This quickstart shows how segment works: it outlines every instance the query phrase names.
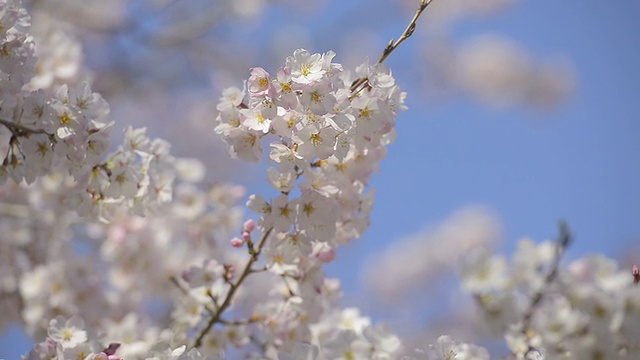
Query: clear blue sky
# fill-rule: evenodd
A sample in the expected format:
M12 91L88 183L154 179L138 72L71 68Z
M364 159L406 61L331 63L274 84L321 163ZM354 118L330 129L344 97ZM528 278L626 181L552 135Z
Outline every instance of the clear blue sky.
M496 211L505 225L505 250L510 251L515 240L524 235L540 241L554 235L558 218L567 220L577 239L568 256L575 258L593 251L618 258L628 249L640 249L640 69L640 2L633 0L609 2L590 0L539 0L522 1L499 16L462 23L456 29L456 36L461 39L480 31L490 31L507 35L531 51L535 57L561 53L571 59L577 71L579 82L574 94L561 108L549 113L538 113L517 109L497 111L457 97L438 105L412 94L411 74L402 74L411 44L395 53L387 62L399 79L399 83L408 93L409 112L401 113L397 123L398 136L373 183L377 193L371 227L364 237L340 252L337 263L329 268L330 275L341 277L348 295L358 287L358 273L366 254L376 251L393 241L447 217L452 211L468 204L484 204ZM16 359L30 347L16 330L0 338L0 359ZM320 32L332 25L329 19L339 18L343 6L330 8L331 16L314 18L308 25ZM384 39L395 38L407 22L399 18L397 22L379 27L380 37ZM352 10L373 2L355 1L344 7ZM322 41L323 51L336 47L328 37ZM382 11L393 6L381 0L376 2ZM248 191L259 192L267 187L257 184ZM263 26L278 26L278 21L270 21ZM277 9L275 14L282 17L285 9Z

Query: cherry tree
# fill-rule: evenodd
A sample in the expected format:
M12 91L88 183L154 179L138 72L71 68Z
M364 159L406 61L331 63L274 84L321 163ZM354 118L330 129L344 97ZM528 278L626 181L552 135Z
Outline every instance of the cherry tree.
M340 308L340 282L325 275L324 266L338 260L336 250L361 236L369 226L374 197L370 183L395 136L394 125L406 97L384 61L417 30L418 21L433 1L422 0L403 34L389 42L376 62L366 61L350 69L340 64L334 51L314 54L302 48L291 53L273 73L256 66L249 69L245 80L221 92L211 130L222 139L231 158L251 162L269 162L266 176L272 192L250 195L243 186L206 180L205 166L198 160L173 156L170 142L148 136L147 129L124 126L122 144L110 144L115 126L106 99L91 89L90 76L77 75L81 66L76 43L54 31L41 47L29 31L38 24L18 0L1 0L0 5L0 105L0 145L4 156L0 171L3 216L0 225L11 237L0 242L0 287L4 317L0 326L19 322L37 343L24 359L443 359L490 359L486 348L443 335L414 344L354 308ZM474 299L484 325L506 342L507 353L492 355L513 359L632 359L640 355L640 294L638 269L618 269L615 261L599 256L587 257L561 267L561 257L574 238L568 226L561 222L555 242L521 241L511 261L474 246L485 240L469 241L470 236L443 232L439 237L460 241L444 257L463 257L459 269L463 289ZM465 91L482 94L491 103L503 89L472 81L475 69L464 54L455 58L466 74L448 80ZM434 270L407 263L383 274L388 293L401 293L407 274L421 276ZM179 42L197 29L186 27L160 37L166 42ZM530 101L524 94L547 93L537 88L522 90L514 102ZM563 84L552 81L535 85L564 93ZM391 253L384 261L402 264L403 253ZM490 41L505 53L518 64L519 57Z

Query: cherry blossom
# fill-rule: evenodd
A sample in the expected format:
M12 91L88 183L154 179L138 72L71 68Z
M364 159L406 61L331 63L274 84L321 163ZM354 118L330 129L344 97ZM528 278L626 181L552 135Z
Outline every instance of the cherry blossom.
M242 186L209 180L200 161L173 157L169 142L149 137L147 129L125 126L121 142L110 143L115 124L105 97L93 91L89 77L81 75L81 48L73 37L60 30L39 38L31 36L30 18L18 0L0 0L0 147L4 156L0 173L7 216L0 217L0 230L12 236L0 243L0 290L4 315L0 325L18 321L37 343L25 359L155 360L247 358L252 359L490 359L486 348L445 335L422 343L427 352L413 351L393 330L353 307L341 308L341 282L326 275L323 266L337 260L340 247L360 237L369 227L375 192L369 185L395 136L396 119L406 97L383 60L414 31L417 19L431 1L421 1L415 18L399 40L390 42L379 61L345 69L334 52L314 53L298 48L273 72L253 66L241 87L229 87L221 93L211 129L226 143L229 155L249 162L270 162L265 178L272 187L263 194L247 194ZM473 299L484 328L504 338L512 359L599 358L634 358L640 355L640 291L637 265L629 272L603 256L588 256L561 267L560 259L570 240L568 232L562 232L558 242L522 240L512 259L472 246L489 243L496 230L485 218L485 232L456 232L446 227L434 237L461 247L440 252L445 257L464 256L459 267L462 288ZM423 279L430 267L403 268L383 275ZM392 264L407 251L376 264Z

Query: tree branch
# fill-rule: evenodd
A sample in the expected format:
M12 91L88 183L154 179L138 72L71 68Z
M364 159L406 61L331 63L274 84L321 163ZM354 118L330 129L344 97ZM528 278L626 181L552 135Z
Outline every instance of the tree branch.
M247 277L252 271L253 264L257 261L269 235L272 232L273 228L269 228L263 235L260 241L254 251L252 251L251 257L245 266L240 276L235 283L231 284L228 294L223 302L212 315L204 328L201 330L194 343L193 348L197 348L200 347L205 336L215 324L221 322L221 316L225 310L229 307L236 292Z
M377 64L381 64L399 45L411 36L414 32L416 27L416 23L418 19L426 8L434 1L432 0L421 0L420 4L413 18L407 27L399 38L394 42L393 38L384 50L381 56L377 62Z
M417 25L417 21L422 14L425 9L434 1L432 0L421 0L418 8L414 16L407 27L401 35L397 40L391 39L383 51L382 55L381 55L376 64L380 64L384 62L389 55L403 42L411 36L414 32ZM352 83L351 90L354 96L365 87L360 88L366 83L367 79L365 78L361 78Z
M4 126L11 131L14 136L21 137L27 136L33 134L45 134L50 136L52 135L48 133L42 129L32 129L28 127L9 121L0 118L0 124Z
M545 277L544 282L540 289L532 296L532 301L523 317L521 327L521 331L526 337L531 327L531 322L534 314L541 302L545 294L551 285L557 278L560 260L565 251L572 241L572 236L569 230L568 226L564 220L560 220L558 225L559 229L559 234L556 243L556 253L552 263L549 268ZM527 353L537 350L529 345Z

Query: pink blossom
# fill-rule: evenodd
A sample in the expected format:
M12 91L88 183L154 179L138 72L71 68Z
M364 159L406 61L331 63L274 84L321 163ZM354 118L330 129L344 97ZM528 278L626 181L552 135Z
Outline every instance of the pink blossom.
M243 246L245 240L235 237L231 239L230 242L233 247L238 248Z
M243 224L243 228L245 232L249 232L250 233L255 229L256 225L254 220L253 219L249 219Z

